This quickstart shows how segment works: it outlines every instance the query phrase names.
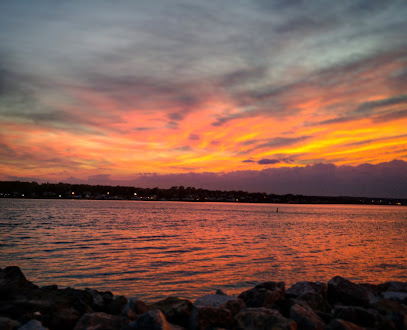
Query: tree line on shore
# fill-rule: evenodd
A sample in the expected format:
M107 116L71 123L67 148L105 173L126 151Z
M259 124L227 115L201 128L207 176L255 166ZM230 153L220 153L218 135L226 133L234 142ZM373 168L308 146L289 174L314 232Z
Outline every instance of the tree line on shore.
M146 188L127 186L94 185L84 184L54 183L20 182L22 181L0 181L0 198L58 198L81 199L142 200L151 201L155 200L208 202L236 202L259 203L285 203L320 204L372 204L395 205L407 205L407 200L387 198L356 197L342 196L309 196L289 194L281 195L263 193L263 192L232 191L212 190L192 187L176 186L169 188Z

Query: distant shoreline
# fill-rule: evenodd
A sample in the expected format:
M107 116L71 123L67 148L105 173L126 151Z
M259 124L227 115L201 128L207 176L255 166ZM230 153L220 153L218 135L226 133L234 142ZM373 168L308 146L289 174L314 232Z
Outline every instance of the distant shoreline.
M239 203L284 204L339 204L378 205L392 205L407 206L407 199L401 198L362 197L342 196L308 196L297 194L290 194L280 195L264 193L265 192L230 191L211 190L192 187L175 186L167 189L159 188L145 188L125 186L114 186L79 184L57 183L59 184L46 183L11 181L0 181L0 198L54 199L107 200L128 200L151 201L171 201L194 202L216 202Z
M109 199L105 199L73 198L68 198L60 197L62 198L39 197L4 197L0 196L0 199L30 200L51 200L92 201L117 201L140 202L165 202L198 203L214 203L237 204L242 204L251 205L255 204L272 205L348 205L371 206L398 206L403 207L407 206L407 203L398 202L393 204L377 203L367 203L357 202L353 203L349 202L344 203L338 202L294 202L289 203L279 202L249 202L221 201L200 201L178 200L140 200L113 198Z

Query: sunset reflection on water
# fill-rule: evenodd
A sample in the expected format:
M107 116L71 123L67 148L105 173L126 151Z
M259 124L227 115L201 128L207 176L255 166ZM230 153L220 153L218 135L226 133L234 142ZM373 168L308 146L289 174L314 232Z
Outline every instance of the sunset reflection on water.
M301 205L159 202L111 201L12 200L0 200L1 227L0 266L19 265L30 280L39 285L57 284L79 288L89 287L149 300L175 295L191 299L219 288L230 294L237 294L259 282L282 279L289 286L300 280L326 281L338 274L356 282L381 282L389 280L406 281L407 208L391 206Z

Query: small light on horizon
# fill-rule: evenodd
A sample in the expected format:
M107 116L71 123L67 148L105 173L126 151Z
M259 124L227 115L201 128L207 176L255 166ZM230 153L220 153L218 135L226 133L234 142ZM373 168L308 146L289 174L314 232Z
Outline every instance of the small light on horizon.
M107 192L107 196L108 195L111 193Z
M137 196L137 193L134 193L134 196Z
M72 192L72 196L73 195L76 193Z

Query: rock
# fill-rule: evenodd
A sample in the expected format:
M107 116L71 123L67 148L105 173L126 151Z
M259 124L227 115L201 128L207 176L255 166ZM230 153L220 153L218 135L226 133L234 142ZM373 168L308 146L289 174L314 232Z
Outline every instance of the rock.
M382 315L373 309L368 309L360 307L354 306L336 306L333 314L335 318L340 319L354 323L360 326L372 328L382 328L382 325L386 323Z
M190 316L193 308L193 304L188 300L178 298L174 297L168 297L168 298L149 305L149 308L156 309L160 310L168 321L174 324L180 325L184 327L188 327L189 323Z
M129 300L123 308L121 314L127 317L131 320L134 320L140 315L147 312L149 309L147 305L142 301L136 298L130 298Z
M21 323L15 320L11 319L7 317L0 317L0 329L8 330L12 330L16 329L21 326Z
M407 294L407 282L390 281L392 282L387 282L383 284L380 284L378 285L382 292L383 291L387 291L402 292L406 292Z
M160 310L153 310L145 313L140 316L137 320L130 323L127 328L129 330L138 330L138 329L142 330L146 329L155 330L171 330L172 326L168 323L163 314Z
M189 329L197 329L220 328L224 328L229 329L233 328L234 323L234 319L232 314L230 310L225 308L214 307L199 305L193 308L190 318Z
M321 312L324 313L331 313L332 307L328 302L327 300L323 298L320 294L312 293L313 292L308 292L304 294L303 294L296 299L298 301L303 301L315 311Z
M367 306L369 303L369 291L364 287L351 282L348 280L339 276L336 276L328 282L328 300L331 304L335 304L340 303L345 305L356 306Z
M92 330L90 329L110 330L121 329L126 323L125 318L119 316L111 315L107 314L103 312L98 312L94 313L85 313L79 320L76 325L74 329L77 330Z
M390 300L382 300L372 305L372 307L378 311L383 315L385 315L386 319L394 323L397 329L407 329L407 306L398 302Z
M366 329L351 322L339 319L335 319L327 325L326 330L361 330Z
M405 304L407 303L407 292L406 292L386 291L381 293L384 299L397 301L401 302Z
M309 293L317 294L321 295L324 299L327 299L327 284L319 282L315 282L303 281L302 282L298 282L286 290L286 295L290 297L296 297Z
M54 284L55 285L50 285L41 287L41 289L48 290L57 290L58 288L58 286Z
M219 289L217 289L215 293L215 294L220 295L227 295L223 290Z
M44 327L40 321L34 319L29 321L22 326L17 329L19 330L48 330L48 328Z
M74 289L69 287L61 290L57 290L58 300L62 300L62 304L68 303L68 306L74 307L81 315L85 313L90 313L94 312L93 305L94 307L92 294L83 290Z
M274 329L289 330L293 330L297 329L296 323L292 320L284 317L276 310L261 307L259 308L248 308L239 312L235 317L236 323L236 329L245 329L252 330L261 329Z
M75 309L71 307L66 308L58 309L47 314L43 316L43 321L49 328L54 329L72 329L75 325L81 316L79 312Z
M325 324L322 320L310 307L305 304L303 305L296 304L291 307L290 312L290 319L294 320L297 324L300 329L325 329Z
M230 310L233 316L239 312L239 311L245 307L243 300L232 296L212 294L209 294L198 298L194 303L195 306L202 306L220 308L224 308Z
M128 301L126 297L124 296L116 296L111 303L106 306L106 311L107 313L116 315L121 314L122 311L124 307L127 303Z
M10 266L0 270L0 296L4 299L9 295L14 294L25 291L25 290L39 288L31 282L26 279L24 275L21 271L19 267L14 266Z
M255 287L240 294L238 298L242 299L247 307L270 307L276 302L284 299L285 293L285 282L266 282L261 284L260 284Z

